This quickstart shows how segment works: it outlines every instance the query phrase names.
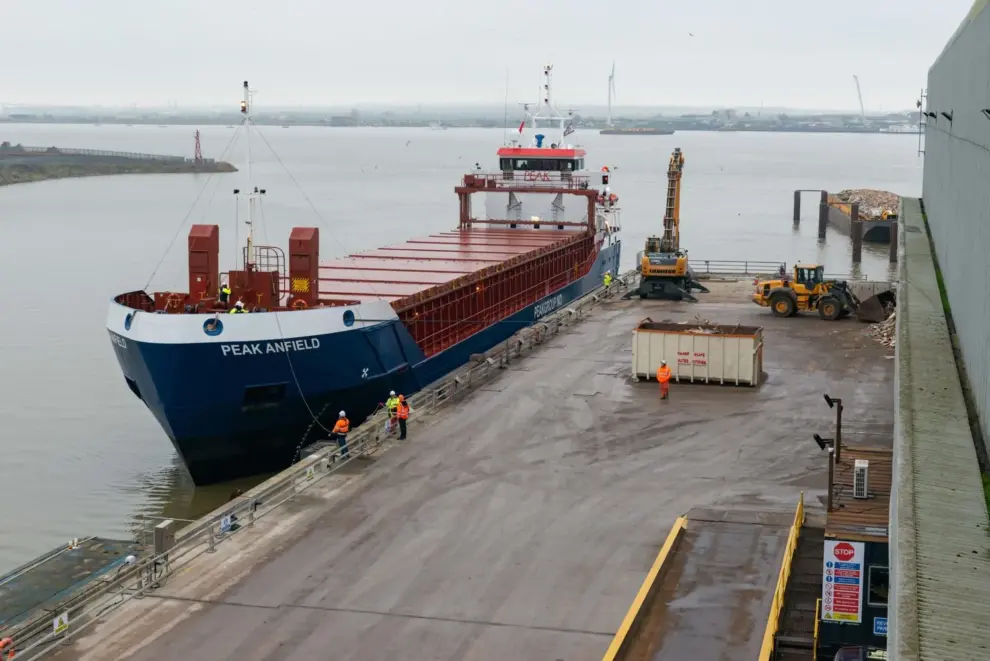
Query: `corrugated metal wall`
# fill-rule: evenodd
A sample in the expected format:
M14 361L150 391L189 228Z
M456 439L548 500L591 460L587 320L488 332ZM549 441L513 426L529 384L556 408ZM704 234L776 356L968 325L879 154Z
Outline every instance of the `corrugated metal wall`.
M938 114L938 119L927 118L925 141L923 199L957 332L985 439L990 439L990 117L982 113L984 108L990 116L990 9L986 0L978 0L966 20L947 45L945 50L929 71L927 109ZM952 122L943 116L943 112L952 114Z

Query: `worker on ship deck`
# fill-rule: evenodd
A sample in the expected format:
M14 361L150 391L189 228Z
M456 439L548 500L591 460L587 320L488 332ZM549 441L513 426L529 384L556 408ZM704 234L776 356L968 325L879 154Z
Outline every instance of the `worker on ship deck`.
M9 637L0 638L0 659L4 659L11 660L15 658L16 653L13 639Z
M241 313L245 313L247 312L244 305L243 301L238 300L235 305L235 307L230 310L229 314Z
M349 420L346 416L345 411L341 410L339 413L339 417L330 435L331 440L336 440L340 449L340 456L343 460L349 458L349 452L347 444L347 437L350 425Z
M397 415L399 430L399 440L405 440L407 435L407 422L411 409L403 394L398 396L398 397L397 411Z
M395 427L399 399L394 390L389 392L389 396L384 404L388 417L386 424L386 434L391 433Z
M671 370L667 365L666 361L661 361L661 364L657 371L656 376L660 385L661 399L667 400L669 396L669 382L671 378Z
M227 308L231 294L231 289L227 283L223 283L220 288L219 293L219 302L222 307Z

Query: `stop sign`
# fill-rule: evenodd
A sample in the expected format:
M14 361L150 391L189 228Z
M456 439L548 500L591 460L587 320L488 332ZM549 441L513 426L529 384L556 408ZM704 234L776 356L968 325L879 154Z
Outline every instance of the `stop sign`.
M841 561L847 561L852 559L855 554L855 550L853 546L846 542L841 542L834 547L833 552L836 558Z

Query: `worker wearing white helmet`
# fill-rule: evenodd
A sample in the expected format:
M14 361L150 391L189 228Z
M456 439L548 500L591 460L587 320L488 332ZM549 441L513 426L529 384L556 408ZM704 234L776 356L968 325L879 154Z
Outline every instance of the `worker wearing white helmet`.
M345 411L341 410L337 421L330 436L332 440L336 440L340 449L340 458L343 459L349 458L349 454L346 437L349 432L350 424L349 420L346 416Z
M669 396L669 383L671 376L671 371L665 360L662 360L656 374L657 379L660 385L661 399L667 400Z
M398 406L399 400L394 390L389 392L389 396L384 405L390 419L394 419Z
M230 314L240 313L244 313L246 312L243 301L238 300L235 305L236 306L229 311Z
M603 279L604 288L609 289L612 284L613 278L610 270L605 272Z

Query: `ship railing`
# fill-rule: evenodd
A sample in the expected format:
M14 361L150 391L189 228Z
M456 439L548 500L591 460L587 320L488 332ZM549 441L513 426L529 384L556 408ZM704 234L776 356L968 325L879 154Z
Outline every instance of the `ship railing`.
M179 529L171 547L158 553L149 550L132 564L121 565L117 571L97 580L83 592L51 609L54 614L68 614L69 628L56 634L49 620L41 627L13 632L18 661L41 658L90 629L102 618L131 601L153 594L173 576L199 558L217 552L217 547L236 537L244 544L250 544L253 537L242 535L244 530L252 529L259 520L282 511L282 507L361 457L374 454L390 443L391 437L385 433L386 411L379 409L347 436L348 455L336 446L321 449L206 516ZM457 401L498 375L513 362L539 347L562 330L580 321L587 312L618 295L619 290L630 285L636 274L631 271L622 275L608 291L601 287L518 332L499 346L484 354L474 355L468 364L410 397L410 422L434 415L450 403ZM144 517L160 526L163 520L183 522L177 518L163 519ZM330 430L324 423L313 421L328 434ZM147 539L149 531L141 530L138 539Z
M530 189L552 189L587 190L591 188L590 179L587 175L574 174L567 172L541 171L508 172L498 171L478 171L464 176L462 180L462 187L484 190L517 189L521 188Z

